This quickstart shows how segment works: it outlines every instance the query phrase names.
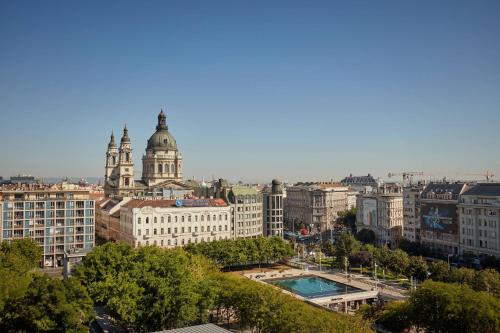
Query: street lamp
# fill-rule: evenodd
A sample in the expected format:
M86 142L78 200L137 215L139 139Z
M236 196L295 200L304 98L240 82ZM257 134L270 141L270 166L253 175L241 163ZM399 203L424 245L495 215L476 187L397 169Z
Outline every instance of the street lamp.
M447 257L448 264L449 270L451 268L450 265L450 257L454 255L452 254L448 254Z
M375 261L374 266L374 274L375 286L376 291L377 289L377 275L376 271L377 269L377 265Z
M347 281L348 279L348 270L347 272L348 264L348 259L346 255L344 258L345 271L346 279Z

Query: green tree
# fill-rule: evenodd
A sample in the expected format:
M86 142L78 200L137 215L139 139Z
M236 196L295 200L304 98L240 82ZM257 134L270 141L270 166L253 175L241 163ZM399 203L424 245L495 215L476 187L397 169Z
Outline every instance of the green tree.
M467 286L463 286L446 283L430 281L426 281L415 291L411 295L409 301L411 307L412 319L415 325L425 329L426 332L498 332L500 329L500 319L497 314L500 313L500 302L497 298L482 292L476 292Z
M356 232L356 208L354 207L350 209L345 211L339 212L338 217L336 222L347 227L348 228L354 233Z
M376 239L376 236L373 230L369 229L362 229L356 234L356 238L361 242L364 244L374 244Z
M427 279L428 275L428 266L426 261L420 256L415 256L417 257L411 257L409 261L409 265L407 267L405 274L408 277L413 277L420 281L423 281Z
M490 269L486 269L477 273L471 285L475 290L480 291L484 291L492 294L499 298L500 298L500 274L496 270Z
M7 332L88 332L88 325L93 317L92 302L84 288L76 280L72 279L65 281L54 279L45 274L35 274L25 293L22 297L12 299L4 308L1 313L0 327L0 331Z
M338 240L335 245L336 246L336 250L335 254L337 262L341 265L343 265L345 257L349 257L350 255L355 253L359 251L361 247L361 245L359 241L355 239L353 235L349 233L343 233Z
M404 272L406 272L410 264L410 259L408 255L403 251L399 249L398 249L394 251L390 251L388 266L390 270L398 275L400 275Z

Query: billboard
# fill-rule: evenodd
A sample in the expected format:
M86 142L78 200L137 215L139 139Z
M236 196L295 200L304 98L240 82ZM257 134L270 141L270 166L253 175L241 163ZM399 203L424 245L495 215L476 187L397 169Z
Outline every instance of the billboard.
M363 200L363 224L367 226L377 226L377 200L375 199L367 198Z
M429 231L444 233L454 234L458 234L459 226L458 228L457 209L456 204L428 203L421 203L421 222L422 229Z

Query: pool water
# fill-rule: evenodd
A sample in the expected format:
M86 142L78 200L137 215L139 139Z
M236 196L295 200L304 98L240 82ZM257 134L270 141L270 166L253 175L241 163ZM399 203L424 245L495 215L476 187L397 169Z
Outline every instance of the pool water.
M299 277L273 280L267 282L299 295L305 298L313 298L358 292L363 290L354 287L315 276L311 276L307 277Z

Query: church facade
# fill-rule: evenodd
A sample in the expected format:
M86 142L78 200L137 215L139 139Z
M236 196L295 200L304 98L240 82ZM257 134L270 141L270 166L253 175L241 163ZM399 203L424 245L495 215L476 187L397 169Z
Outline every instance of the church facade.
M145 152L142 157L142 174L141 179L135 180L131 140L126 125L123 131L119 146L116 145L114 134L112 133L107 149L106 156L104 190L106 196L137 197L156 197L162 199L184 198L192 194L192 189L183 182L182 166L182 156L179 150L175 139L168 130L167 119L162 109L158 116L156 130L148 140Z

